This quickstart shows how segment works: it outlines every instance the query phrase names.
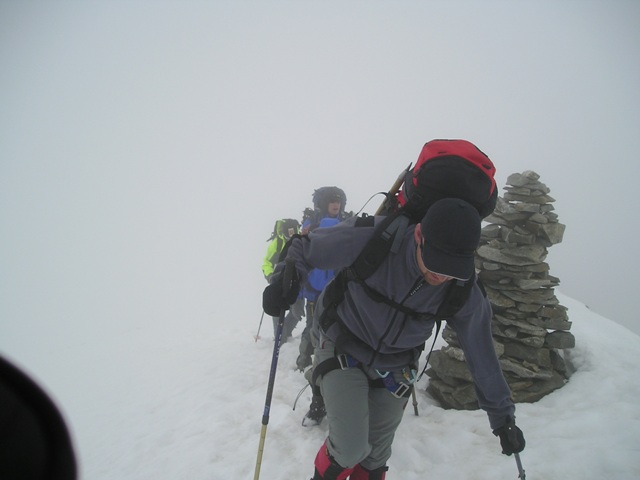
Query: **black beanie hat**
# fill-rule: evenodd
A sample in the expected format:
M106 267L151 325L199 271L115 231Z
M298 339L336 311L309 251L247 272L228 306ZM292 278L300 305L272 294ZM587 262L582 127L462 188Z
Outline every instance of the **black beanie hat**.
M422 251L422 257L426 268L435 273L449 276L463 280L469 280L474 275L474 255L480 241L481 219L477 210L470 204L460 199L452 198L445 198L434 203L429 209L421 222L421 229L424 240Z

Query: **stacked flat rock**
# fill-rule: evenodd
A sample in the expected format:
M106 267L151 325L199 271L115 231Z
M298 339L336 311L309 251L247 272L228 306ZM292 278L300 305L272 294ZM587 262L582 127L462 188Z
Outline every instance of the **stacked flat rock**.
M481 242L476 255L476 266L493 308L492 326L494 343L505 376L512 390L514 402L534 402L564 385L570 375L562 351L575 347L575 337L569 332L572 323L568 320L567 309L559 304L554 291L560 280L549 274L549 265L544 262L548 252L547 248L562 241L565 225L559 223L552 204L555 200L549 196L549 188L539 181L539 175L531 170L509 176L504 197L499 197L494 213L485 219L488 224L482 230ZM478 406L472 381L454 331L445 326L443 336L448 345L432 353L430 360L428 392L446 408L475 410Z

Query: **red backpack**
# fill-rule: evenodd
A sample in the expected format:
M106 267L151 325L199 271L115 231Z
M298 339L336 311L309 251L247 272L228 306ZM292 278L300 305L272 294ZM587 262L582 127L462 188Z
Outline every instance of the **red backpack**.
M411 217L413 221L419 222L431 205L437 200L450 197L463 199L477 208L482 218L486 217L494 210L497 199L495 176L496 169L490 158L473 144L465 140L433 140L425 144L414 167L404 175L402 189L396 196L386 201L388 211L402 210Z
M449 320L465 305L474 285L479 281L475 275L467 281L451 281L436 312L432 313L415 311L376 291L366 281L378 268L390 252L397 252L399 245L398 238L402 239L407 228L421 221L430 206L442 198L460 198L473 205L483 219L494 210L497 199L497 191L494 177L495 168L491 160L473 144L464 140L434 140L425 144L414 167L406 169L386 194L387 198L376 214L387 216L376 225L374 217L370 216L359 217L354 226L376 227L374 233L352 265L341 270L325 288L323 297L324 311L318 321L324 331L341 318L335 313L338 305L344 301L349 282L355 281L374 301L384 303L410 316L425 320L433 320L437 326L431 351L438 336L442 320ZM312 385L317 377L336 367L324 361L314 369ZM420 375L424 374L428 365L429 355ZM421 352L425 345L420 345L415 348ZM353 335L345 330L342 335Z

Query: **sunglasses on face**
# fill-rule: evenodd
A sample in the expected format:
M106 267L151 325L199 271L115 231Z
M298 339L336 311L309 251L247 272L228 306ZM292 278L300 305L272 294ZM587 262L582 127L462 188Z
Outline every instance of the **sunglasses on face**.
M451 280L456 279L454 280L466 281L465 279L461 279L457 277L454 277L449 275L438 273L428 269L425 264L424 268L428 271L427 272L440 278L440 279ZM423 249L424 243L424 238L423 236L422 240L418 246L423 263L424 265L424 253Z

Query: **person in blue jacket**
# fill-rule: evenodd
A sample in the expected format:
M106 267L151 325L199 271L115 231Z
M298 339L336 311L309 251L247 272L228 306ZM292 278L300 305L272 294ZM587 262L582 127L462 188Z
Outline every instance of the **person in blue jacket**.
M315 190L312 198L314 206L313 213L307 211L302 224L301 233L306 234L316 229L334 226L345 218L346 195L342 189L334 186L326 186ZM302 289L302 295L306 301L306 325L302 333L299 348L299 355L296 361L297 368L302 371L312 364L313 347L310 336L313 315L317 298L326 285L334 276L334 269L316 269L310 271L305 284Z
M393 440L416 379L415 374L425 341L432 335L436 314L451 282L463 282L475 279L474 254L480 239L481 220L477 210L461 199L446 198L433 203L420 223L409 227L399 239L398 248L387 255L375 271L363 281L350 281L341 289L334 279L318 298L312 333L319 338L315 344L313 369L324 372L316 379L325 403L329 425L328 436L315 457L313 480L380 480L385 478ZM515 408L494 347L491 329L491 304L475 280L466 301L446 322L456 333L474 383L479 406L486 411L491 429L499 438L503 454L519 453L525 446L524 434L515 424ZM375 226L358 225L356 217L331 228L319 229L291 243L286 260L295 264L295 271L289 285L283 285L285 263L278 264L272 284L263 292L263 306L267 312L278 311L296 300L298 288L313 268L342 269L351 265L374 234ZM374 217L377 224L384 217Z

